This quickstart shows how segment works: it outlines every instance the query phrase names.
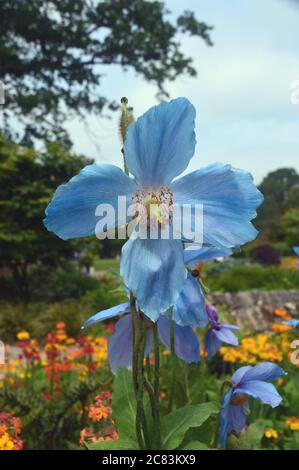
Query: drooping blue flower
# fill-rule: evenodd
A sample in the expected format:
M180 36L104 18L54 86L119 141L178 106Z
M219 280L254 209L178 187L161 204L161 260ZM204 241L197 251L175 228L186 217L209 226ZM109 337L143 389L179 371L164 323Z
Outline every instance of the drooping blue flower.
M115 331L108 339L108 358L112 372L116 373L118 367L131 367L132 363L132 328L130 315L125 315L115 324ZM198 362L200 359L199 351L200 347L198 339L191 327L182 327L174 324L174 337L175 351L176 355L187 363ZM97 313L85 322L84 327L98 322L130 311L130 303L124 303L119 305ZM166 316L162 315L157 322L159 338L166 347L170 350L170 329L169 320ZM153 335L149 322L147 328L147 335L145 349L145 355L149 354L153 346Z
M290 327L296 329L299 324L299 320L297 319L290 319L292 320L288 320L282 321L282 324Z
M232 388L226 394L224 398L220 419L220 424L219 441L222 447L225 448L228 434L233 431L238 434L245 428L246 422L246 415L244 410L249 408L249 402L250 396L260 401L264 404L268 404L273 408L278 406L281 402L282 398L278 393L275 387L270 382L277 379L282 376L287 375L285 371L275 364L268 362L264 362L254 366L245 366L238 369L232 376Z
M206 307L209 321L210 323L210 327L207 332L206 337L205 344L205 348L208 355L208 359L211 359L219 350L223 342L234 346L238 346L238 339L234 333L230 330L241 330L237 325L223 324L220 322L216 308L213 305L209 304Z
M94 164L86 167L66 184L59 187L46 211L45 226L63 239L94 235L97 222L96 209L99 204L111 204L118 214L118 195L125 197L128 207L134 200L147 207L149 199L162 203L170 200L176 205L191 204L193 209L197 204L203 205L203 244L222 248L228 248L240 245L256 238L257 232L250 221L256 216L256 209L262 202L262 196L255 186L250 174L233 168L229 165L217 163L191 173L172 182L174 178L186 169L195 149L195 134L194 129L195 109L186 98L178 99L153 107L128 128L124 145L124 150L127 166L134 179L125 175L118 167L108 164ZM178 298L187 276L184 260L182 241L177 239L142 239L132 236L123 247L121 261L121 274L126 285L138 300L141 310L154 321L158 319L161 312L165 312ZM107 231L113 228L116 222L110 219L107 223Z
M173 306L173 319L179 326L205 327L208 321L205 298L202 288L196 277L189 272L183 288L178 298ZM213 260L217 258L231 255L232 251L229 249L222 249L211 247L195 248L191 247L184 250L184 261L187 268L193 270L199 264L204 262Z
M196 278L190 272L188 274L182 290L173 307L172 318L176 324L180 326L205 327L208 321L206 310L205 297L200 284Z

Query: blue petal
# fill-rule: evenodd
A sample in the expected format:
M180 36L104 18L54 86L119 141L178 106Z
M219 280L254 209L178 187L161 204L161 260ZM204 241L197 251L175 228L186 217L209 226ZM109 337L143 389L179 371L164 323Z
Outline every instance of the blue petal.
M294 252L298 257L299 255L299 246L294 246L293 248Z
M181 327L175 324L174 327L174 332L175 354L187 363L196 362L200 361L200 347L198 339L191 327ZM170 350L170 327L168 318L162 315L158 321L158 330L160 339L165 346Z
M277 379L282 376L287 375L285 371L281 368L275 364L270 362L263 362L253 367L244 374L241 381L242 384L246 383L252 380L264 381L269 382Z
M84 324L83 327L84 328L93 324L121 314L126 313L130 311L130 304L128 303L123 303L105 310L103 310L90 317Z
M244 394L251 396L256 399L260 400L262 403L270 405L273 408L278 406L281 402L282 398L277 391L273 384L259 380L251 380L239 386L234 390L234 395L239 393Z
M230 403L232 396L232 390L229 390L226 394L223 401L223 404L220 416L220 423L219 438L219 442L222 448L226 448L226 442L228 433L230 430L230 419L229 421L230 415L230 409L232 405L230 405Z
M232 253L232 249L217 248L211 247L195 248L191 247L184 249L184 260L186 265L190 268L195 267L198 263L202 263L208 261L213 260L217 258L230 256Z
M177 240L150 239L130 238L122 248L121 265L121 274L127 287L129 288L137 299L139 307L152 321L156 321L159 317L160 313L167 311L170 305L174 304L183 288L187 273L183 261L183 250L181 242Z
M223 329L224 328L227 328L233 330L238 330L239 332L240 328L240 327L236 325L230 324L222 324Z
M126 196L127 200L127 204L129 204L136 191L137 187L135 182L123 173L122 169L110 164L93 164L87 166L77 175L68 182L57 189L52 200L46 210L46 216L44 223L48 230L53 232L64 240L79 237L89 236L95 233L95 228L99 219L95 214L96 209L99 204L108 204L112 205L115 211L115 216L117 218L118 196ZM107 230L115 227L117 219L113 218L109 222Z
M222 343L217 337L213 329L209 329L206 335L205 346L205 347L208 357L209 360L216 355L220 348L222 344Z
M218 339L222 342L235 346L239 345L238 344L238 339L232 331L230 331L230 329L223 325L219 328L221 329L214 329L214 333Z
M181 173L187 168L188 164L194 153L196 140L194 130L195 110L191 103L185 98L178 98L167 103L163 103L150 109L134 123L129 126L126 137L124 148L126 162L130 172L135 176L140 185L167 184L175 177Z
M246 424L246 416L244 412L244 406L232 405L231 405L229 409L229 432L232 431L236 431L234 432L239 433L245 428Z
M173 319L179 326L186 326L203 327L207 324L208 320L205 304L205 299L200 285L195 277L188 273L188 275L183 288L176 302L173 307Z
M246 373L254 367L250 366L242 366L241 368L237 369L232 376L232 382L235 384L239 384L241 381L245 373Z
M132 365L132 330L131 319L130 315L126 315L117 322L115 326L115 330L113 334L108 338L108 356L110 367L114 375L119 367L125 367L130 368ZM153 345L153 337L152 332L148 329L146 344L144 352L145 356L149 354L152 349Z
M211 304L207 304L206 307L206 308L208 319L213 325L219 325L220 323L217 310L215 306Z
M228 165L217 163L197 171L191 173L175 181L171 186L174 196L174 203L179 205L188 204L194 205L199 204L203 204L203 243L207 245L211 245L219 248L224 247L228 248L241 245L255 238L258 233L250 221L256 216L256 209L261 204L263 197L254 184L250 173L235 169ZM195 230L194 220L191 228Z
M292 328L296 328L299 324L299 320L295 319L293 319L291 320L283 321L282 324L289 326Z

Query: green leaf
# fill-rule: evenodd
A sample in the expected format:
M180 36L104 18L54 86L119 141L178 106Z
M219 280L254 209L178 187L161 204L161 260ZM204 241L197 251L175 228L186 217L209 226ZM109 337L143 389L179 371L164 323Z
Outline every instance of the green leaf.
M136 410L136 403L133 385L132 374L125 368L119 368L114 383L114 390L112 403L113 417L116 424L116 427L121 439L131 439L136 442L135 424Z
M90 450L138 450L138 446L136 442L130 439L118 439L120 440L115 440L99 442L90 444L91 443L85 443L86 447Z
M189 405L174 411L167 415L162 420L162 449L176 449L181 443L186 432L189 428L201 426L211 415L219 412L219 405L215 402L210 402L197 405Z
M284 448L286 450L298 450L299 448L299 432L295 431L294 434L291 439L288 439L288 437L285 441Z
M181 448L180 450L216 450L218 449L213 449L209 448L206 444L199 441L194 441L190 442Z
M260 419L255 422L248 427L246 431L241 432L240 436L236 437L235 435L231 434L228 439L228 448L236 450L257 450L261 449L261 443L264 433L265 427L271 427L273 421Z

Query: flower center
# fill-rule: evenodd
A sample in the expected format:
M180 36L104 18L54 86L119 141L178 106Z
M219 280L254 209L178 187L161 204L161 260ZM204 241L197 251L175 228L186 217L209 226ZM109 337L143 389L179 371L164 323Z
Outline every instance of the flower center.
M249 401L249 396L245 394L240 393L233 396L230 403L233 405L239 406L244 404L245 403Z
M137 219L139 223L145 225L149 228L153 224L158 224L158 226L162 227L171 222L173 210L173 194L167 186L160 186L159 188L151 187L146 187L136 192L132 200L133 210L134 214L133 218Z

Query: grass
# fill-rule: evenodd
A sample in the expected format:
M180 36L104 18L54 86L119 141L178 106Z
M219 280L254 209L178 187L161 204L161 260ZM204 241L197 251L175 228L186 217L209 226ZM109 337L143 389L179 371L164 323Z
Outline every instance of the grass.
M112 258L110 259L95 259L93 265L96 271L119 271L120 261L121 260L117 259Z

